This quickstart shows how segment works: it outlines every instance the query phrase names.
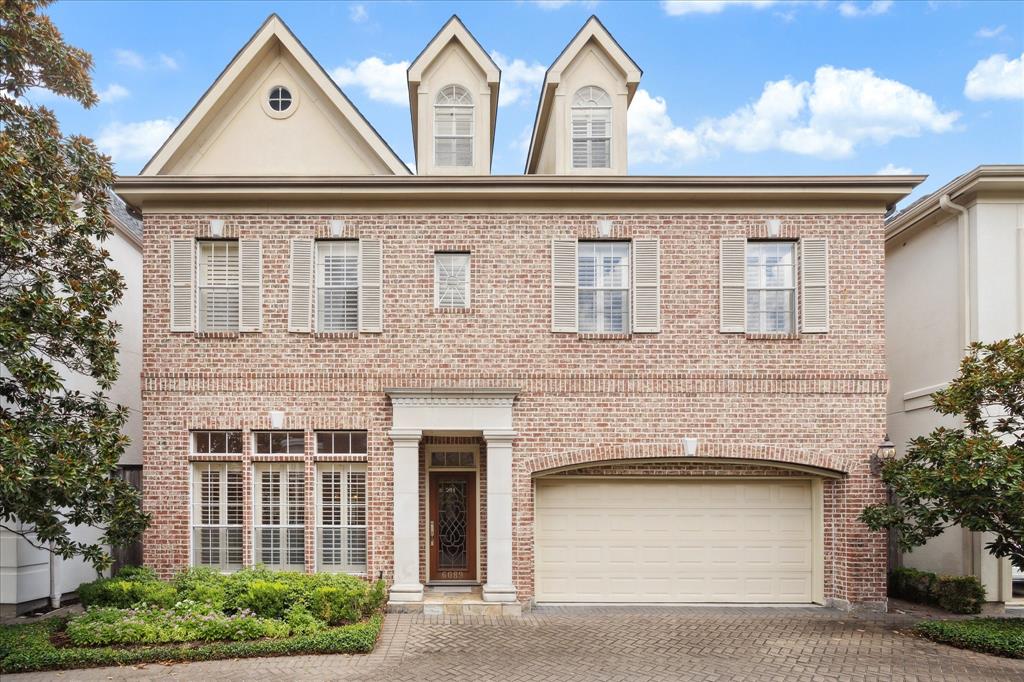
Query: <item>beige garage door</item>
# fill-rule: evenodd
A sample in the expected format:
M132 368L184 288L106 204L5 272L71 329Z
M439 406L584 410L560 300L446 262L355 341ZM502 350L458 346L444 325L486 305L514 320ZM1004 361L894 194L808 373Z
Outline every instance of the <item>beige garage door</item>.
M536 494L536 600L554 602L702 602L807 603L815 599L815 558L816 518L811 480L736 480L538 479Z

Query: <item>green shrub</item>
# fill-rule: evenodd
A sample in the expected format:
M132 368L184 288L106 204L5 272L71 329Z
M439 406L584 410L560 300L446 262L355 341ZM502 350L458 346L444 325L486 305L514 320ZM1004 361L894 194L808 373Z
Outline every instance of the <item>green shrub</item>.
M233 606L237 609L249 610L259 616L270 618L281 618L291 602L293 595L293 589L288 584L266 580L255 580L248 584L247 589Z
M332 625L336 625L359 620L361 615L365 596L363 591L347 587L338 587L324 586L313 591L311 609L313 614L318 618Z
M120 569L114 577L123 580L144 581L158 581L155 571L151 568L142 566L125 566Z
M937 606L953 613L964 614L976 614L980 613L986 597L986 590L977 579L971 576L940 576L934 584Z
M82 615L71 619L67 624L66 633L73 644L84 646L116 644L156 644L201 641L242 640L285 637L289 635L289 625L283 621L254 617L246 612L229 616L217 612L198 613L190 611L189 603L183 609L180 605L172 610L150 607L139 609L118 609L106 607L92 607Z
M292 604L285 613L284 619L287 623L293 635L306 635L315 633L325 629L326 623L312 614L302 602Z
M917 603L933 605L955 613L972 614L979 613L985 601L986 595L984 586L974 576L939 576L933 573L910 568L896 568L889 576L889 595Z
M0 674L21 672L135 664L155 662L175 662L308 654L365 653L372 651L380 631L383 618L378 614L366 621L343 627L327 629L311 634L283 638L252 641L218 642L199 646L187 644L125 648L103 647L54 647L50 639L51 634L63 626L64 620L55 618L31 624L0 627L0 653L6 653L0 660Z
M983 618L957 621L925 621L918 624L914 628L916 632L929 639L961 648L1013 658L1024 659L1024 619L1004 618Z
M177 592L173 586L156 580L131 577L126 579L119 576L115 578L102 578L92 582L80 585L77 592L84 606L103 606L121 608L128 608L140 604L147 604L165 607L170 607L178 600Z

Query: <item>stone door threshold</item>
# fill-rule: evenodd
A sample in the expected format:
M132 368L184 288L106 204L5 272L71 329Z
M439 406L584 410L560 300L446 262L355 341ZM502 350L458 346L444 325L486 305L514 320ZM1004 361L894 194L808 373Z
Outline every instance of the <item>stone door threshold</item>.
M488 602L483 600L480 586L456 590L440 586L434 587L429 586L424 591L423 602L388 602L386 610L390 613L403 613L422 614L426 616L492 616L521 617L523 610L522 604L517 602L505 603Z

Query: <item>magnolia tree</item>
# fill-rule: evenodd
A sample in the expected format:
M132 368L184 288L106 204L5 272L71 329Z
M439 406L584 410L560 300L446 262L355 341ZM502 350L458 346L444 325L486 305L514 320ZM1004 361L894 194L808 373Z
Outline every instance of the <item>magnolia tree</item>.
M882 468L882 479L894 493L895 503L866 507L860 517L872 530L895 529L901 548L911 550L955 524L973 531L990 533L993 538L986 547L996 557L1008 557L1016 568L1024 571L1024 334L1013 338L989 344L972 344L960 367L959 376L945 389L934 395L934 409L942 414L959 417L963 424L960 428L937 428L929 435L912 439L905 457L889 460Z
M124 284L101 245L111 232L107 219L107 189L113 178L110 162L86 137L62 135L53 111L31 104L36 90L41 88L91 107L98 101L90 80L91 58L85 51L67 45L51 21L37 10L46 3L6 0L0 4L0 364L0 526L66 558L79 555L101 569L110 561L104 545L126 545L138 538L148 521L140 509L138 492L114 475L127 439L121 432L128 411L110 403L104 395L118 375L116 324L108 318L111 310L122 298ZM101 529L103 535L94 543L77 541L68 530L77 524ZM66 387L66 377L73 373L87 377L98 389L89 395Z

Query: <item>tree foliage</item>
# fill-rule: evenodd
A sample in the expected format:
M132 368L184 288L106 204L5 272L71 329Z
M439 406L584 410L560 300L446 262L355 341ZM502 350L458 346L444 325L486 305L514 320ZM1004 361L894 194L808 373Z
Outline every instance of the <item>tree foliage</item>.
M0 363L0 524L39 546L49 548L66 558L79 554L100 568L110 562L103 544L124 545L136 539L147 524L136 490L113 475L128 439L120 432L128 414L124 407L110 404L104 395L118 375L116 325L108 316L123 296L124 284L101 243L112 233L107 218L108 188L114 177L110 162L87 137L62 135L54 112L30 102L37 87L91 106L98 102L90 79L91 55L66 44L48 17L38 12L46 3L5 0L0 6ZM69 535L68 524L93 526L104 531L98 543L77 542ZM96 386L88 395L67 385L69 375L85 377L77 382Z
M867 506L860 519L873 529L895 529L902 549L909 550L940 534L946 528L955 524L973 531L991 533L994 538L985 547L997 557L1008 557L1015 566L1024 571L1024 334L990 344L972 344L960 367L959 375L947 388L934 394L934 409L941 414L959 416L963 424L960 428L936 428L931 434L911 440L906 456L891 460L882 467L882 480L894 491L896 501L892 504Z

